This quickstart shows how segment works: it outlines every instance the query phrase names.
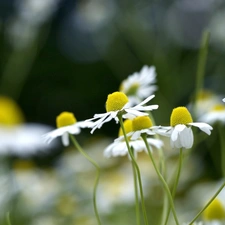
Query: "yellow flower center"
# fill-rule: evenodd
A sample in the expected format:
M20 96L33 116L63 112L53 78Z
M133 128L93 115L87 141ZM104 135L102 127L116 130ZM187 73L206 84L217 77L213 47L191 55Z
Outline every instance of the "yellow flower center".
M214 106L211 111L224 111L225 110L225 106L221 104L218 104Z
M170 119L170 125L174 127L175 126L179 124L183 124L185 125L189 123L193 122L192 117L190 113L187 109L186 107L178 107L174 109L173 109Z
M137 118L133 119L132 123L133 129L134 131L150 128L152 126L152 122L150 118L147 116L138 116L140 117L135 117Z
M108 95L108 97L106 103L106 110L107 112L121 110L126 103L128 102L128 98L124 93L120 92L115 92L113 93Z
M211 204L207 207L203 213L203 218L206 220L221 220L225 219L225 210L220 200L216 198L216 199L213 200Z
M14 125L19 124L24 122L24 119L23 114L21 110L17 104L16 103L16 102L9 98L2 96L0 96L0 124L3 125Z
M132 120L126 119L128 120L123 121L125 122L123 123L126 134L127 134L133 131L132 124ZM118 136L123 136L123 132L121 127L120 127Z
M76 119L73 113L67 112L62 112L58 117L57 115L56 122L57 128L58 128L71 125L76 123L77 120Z
M212 98L214 96L213 92L212 92L208 90L204 90L200 91L197 95L197 100L206 100Z

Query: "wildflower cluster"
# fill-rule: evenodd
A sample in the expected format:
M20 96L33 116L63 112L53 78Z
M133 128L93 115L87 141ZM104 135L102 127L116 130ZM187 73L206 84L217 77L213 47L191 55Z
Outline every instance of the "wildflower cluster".
M161 219L162 224L166 224L170 216L170 212L172 212L174 221L176 225L180 224L174 202L175 195L180 178L181 169L183 157L183 150L192 148L194 144L194 138L193 127L197 127L206 134L210 135L213 128L208 123L196 121L195 123L192 116L187 107L180 106L173 109L170 118L170 126L157 125L151 112L158 109L159 105L155 104L149 104L151 100L155 97L154 92L159 88L155 85L156 79L155 67L144 66L139 73L135 73L122 82L119 90L108 95L105 105L106 109L106 113L95 114L92 118L82 121L77 121L73 113L69 112L62 112L56 119L57 129L44 135L44 139L48 144L55 138L60 136L64 146L69 146L69 138L75 146L96 168L97 173L93 193L93 201L95 213L98 224L102 224L98 210L97 185L98 185L100 168L95 161L86 154L78 143L73 135L78 135L84 127L91 129L90 133L93 134L96 129L100 129L104 124L113 120L120 125L118 136L114 141L106 147L103 153L106 158L122 156L127 155L132 166L133 170L134 190L136 210L136 220L137 224L141 224L139 202L140 200L143 219L145 225L149 224L140 169L137 161L139 153L143 151L149 156L156 174L163 188L165 197L169 204L164 204L163 207L164 212ZM217 194L223 189L225 182L219 190L193 219L189 218L191 222L187 223L183 222L185 224L203 224L203 221L197 222L198 217L203 213L205 219L208 220L216 219L220 220L225 218L224 209L216 198ZM174 176L175 183L172 188L166 177L166 160L163 149L169 147L166 143L165 136L170 142L170 147L176 152L179 148L180 154L177 172ZM161 166L158 165L158 160Z

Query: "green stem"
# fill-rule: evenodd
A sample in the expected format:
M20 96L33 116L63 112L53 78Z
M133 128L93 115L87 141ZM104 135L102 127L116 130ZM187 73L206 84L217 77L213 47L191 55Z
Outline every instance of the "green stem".
M146 134L144 134L143 133L142 138L145 144L149 155L153 164L155 170L159 178L160 179L167 194L169 202L170 202L170 204L174 217L176 224L177 225L179 225L178 219L176 213L174 205L172 196L169 189L168 185L161 174L157 167L151 152L149 145L147 141Z
M78 150L87 160L93 164L96 169L97 172L95 181L94 185L93 196L93 202L95 215L98 222L98 225L101 225L101 223L97 207L96 200L97 185L98 185L100 173L100 169L96 162L88 155L85 153L73 135L70 134L70 138L74 145Z
M176 176L175 181L172 192L172 197L174 200L176 192L178 184L180 177L181 170L183 161L183 153L182 148L180 148L179 161L178 168ZM165 225L167 224L169 217L170 211L170 207L169 210L168 210L165 222Z
M135 204L136 214L136 221L137 225L140 225L140 214L139 203L138 188L137 180L137 176L135 168L135 166L132 161L132 168L133 174L134 184L135 198L136 206Z
M196 76L196 83L195 100L194 98L195 104L197 101L199 92L201 91L203 87L203 83L205 71L205 68L208 51L209 40L210 36L210 32L206 30L203 34L200 48L198 60Z
M224 187L225 185L225 181L218 190L212 197L204 207L201 211L200 209L200 211L189 224L190 225L192 225L198 218L201 214L211 203L217 196Z
M221 165L222 175L225 179L225 145L224 134L223 127L219 124L218 126L220 139L220 143L221 157Z
M146 225L148 225L148 222L146 210L144 200L143 190L142 185L141 177L139 168L134 157L130 148L128 138L127 138L125 129L123 123L122 115L118 115L118 116L120 122L121 128L123 132L125 140L128 150L129 155L131 158L133 164L136 170L138 185L139 183L139 187L141 202L142 208L144 220Z
M8 212L7 211L6 217L7 225L11 225L10 217L10 213Z

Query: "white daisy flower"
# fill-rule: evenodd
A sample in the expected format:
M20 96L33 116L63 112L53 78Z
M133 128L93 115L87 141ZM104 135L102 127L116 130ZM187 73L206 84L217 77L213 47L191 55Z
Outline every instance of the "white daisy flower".
M48 145L44 143L41 137L45 133L50 131L51 127L45 125L32 123L29 124L25 123L27 124L23 124L11 126L5 126L1 125L0 128L0 155L14 155L24 157L43 151L47 149L52 148L55 146L53 145Z
M192 130L192 126L198 127L198 128L204 132L209 135L211 134L212 127L206 123L200 122L193 122L191 114L189 112L186 107L178 107L174 109L173 110L170 118L170 122L171 126L167 126L163 127L163 126L153 128L153 131L165 136L170 137L170 141L172 149L173 148L181 148L190 149L193 145L193 141L194 139Z
M62 112L56 119L57 126L58 128L44 135L43 137L46 142L49 143L54 139L60 136L61 136L62 142L64 146L68 146L69 144L69 134L78 134L81 132L81 128L84 128L91 125L93 123L91 122L85 122L83 121L77 122L76 118L75 118L73 113L67 112Z
M186 107L191 110L189 111L194 114L196 119L200 120L200 118L204 115L208 113L209 109L210 109L216 105L219 104L221 104L221 99L218 95L213 92L209 90L203 90L198 93L196 101L194 105L192 104L190 104Z
M207 113L201 117L200 116L200 120L210 124L213 124L217 122L224 123L225 123L225 106L222 104L218 104L216 105Z
M224 97L222 101L225 102L225 98Z
M120 92L115 92L113 93L108 95L108 97L106 103L106 113L96 114L95 114L93 118L86 120L86 122L89 122L93 120L97 120L90 125L86 125L90 128L92 128L91 133L93 133L97 128L101 128L103 124L110 121L115 118L116 122L118 122L118 114L122 114L122 117L126 119L132 119L138 116L149 115L146 113L141 111L150 111L158 108L158 105L154 105L144 106L144 104L145 104L155 97L152 95L147 98L143 101L137 105L133 107L130 106L130 101L129 103L128 98L124 93Z
M119 138L115 139L113 143L108 146L104 151L104 156L108 158L111 157L121 156L128 155L128 151L127 147L123 134L122 130L120 127L119 134ZM131 139L129 140L129 144L133 149L134 156L135 158L137 157L137 153L143 151L147 151L145 144L141 138L133 140ZM152 138L147 138L147 140L148 144L156 148L161 148L163 144L162 141ZM132 134L133 128L133 121L128 119L124 121L124 126L126 133L131 134Z
M52 145L48 145L42 141L41 136L45 133L50 131L51 127L42 124L30 123L24 123L24 116L22 111L17 103L12 99L8 97L4 96L0 96L0 151L0 155L14 155L18 156L25 157L50 148L55 147Z
M153 66L150 67L145 65L138 74L138 71L131 75L121 83L120 88L119 90L127 95L132 105L138 104L142 100L147 97L151 95L156 91L158 87L154 84L156 81L156 76L155 67Z

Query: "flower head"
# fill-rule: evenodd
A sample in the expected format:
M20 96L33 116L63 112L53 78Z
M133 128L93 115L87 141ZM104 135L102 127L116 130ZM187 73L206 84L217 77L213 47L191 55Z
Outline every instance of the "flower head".
M170 119L170 126L165 127L161 126L158 128L154 129L154 131L162 135L164 135L170 137L170 141L172 149L173 148L183 148L188 149L192 147L193 145L193 141L194 139L192 130L192 126L196 126L197 127L204 132L209 135L211 134L212 127L206 123L200 122L193 122L192 117L190 113L187 109L186 107L178 107L174 109L173 110Z
M217 220L222 221L220 220L225 220L225 210L224 206L221 201L217 198L215 199L214 199L208 207L204 210L203 215L204 220L207 221Z
M217 122L219 123L223 123L224 125L225 121L225 106L222 104L218 104L216 105L207 113L201 117L200 116L200 120L210 124L213 124Z
M156 82L156 77L155 68L154 66L148 67L150 66L143 66L143 67L140 72L136 72L128 77L127 79L123 80L120 86L119 90L127 95L132 105L138 104L142 100L147 97L151 95L157 90L157 86L153 84Z
M127 147L124 137L124 135L121 127L119 130L119 138L115 139L113 143L108 146L104 151L105 158L106 157L119 156L123 156L128 154L128 150ZM143 151L147 151L145 144L140 138L138 140L137 138L134 140L128 138L130 147L132 147L134 156L137 157L137 153ZM125 131L127 134L131 134L134 132L133 127L133 120L130 120L128 119L124 121L124 127ZM160 140L155 139L151 138L147 138L148 143L154 147L157 148L161 148L163 144Z
M62 112L56 119L57 129L54 130L44 135L43 137L46 142L49 143L54 139L57 137L61 136L63 145L66 146L70 145L69 144L69 134L78 134L81 132L81 128L84 128L91 124L91 122L86 122L82 121L78 122L77 121L73 113L69 112Z
M50 127L45 125L33 123L24 123L24 116L18 104L12 99L8 97L4 96L0 96L0 151L0 155L14 155L18 156L23 157L37 153L44 149L48 149L53 147L52 145L48 145L42 142L41 135L47 132L51 129Z
M158 105L154 105L144 106L144 104L145 104L151 100L154 96L155 95L150 96L146 99L137 105L132 107L131 107L127 97L123 92L115 92L113 93L108 95L108 97L106 103L106 113L96 114L95 114L93 118L86 120L86 122L92 121L93 120L97 120L88 127L92 128L91 133L93 133L97 128L99 129L105 123L110 121L115 118L116 122L118 122L118 114L122 115L123 118L128 119L132 119L138 116L144 115L148 114L142 111L150 111L158 108Z

